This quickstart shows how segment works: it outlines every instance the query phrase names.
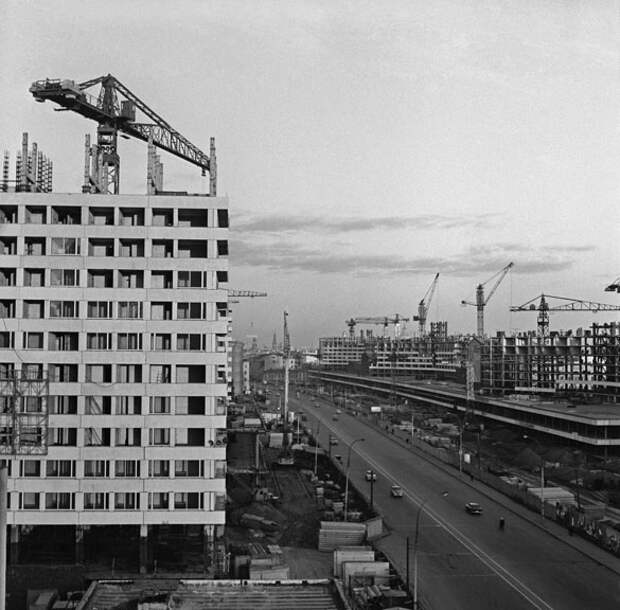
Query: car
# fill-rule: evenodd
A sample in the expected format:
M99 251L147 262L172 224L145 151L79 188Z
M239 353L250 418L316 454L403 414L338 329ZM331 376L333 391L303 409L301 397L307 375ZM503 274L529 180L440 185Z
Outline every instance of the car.
M367 470L365 474L365 477L366 481L376 481L377 479L376 473L375 472L371 470Z
M340 462L342 461L342 456L339 454L335 454L334 457L334 459Z
M342 414L342 411L339 409L337 409L336 414Z
M465 510L470 514L477 515L481 515L483 511L482 507L478 503L474 502L468 502L465 506Z
M329 444L333 446L338 445L338 440L337 438L331 437L329 442L331 443Z
M402 488L398 485L395 484L391 486L391 488L390 492L392 497L398 498L402 498L403 496L403 492Z
M334 421L338 421L338 415L335 415L335 413L332 417L333 422Z

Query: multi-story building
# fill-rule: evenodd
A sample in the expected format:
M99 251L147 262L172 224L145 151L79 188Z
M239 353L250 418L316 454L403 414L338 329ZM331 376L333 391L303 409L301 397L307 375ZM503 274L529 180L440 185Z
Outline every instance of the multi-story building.
M130 525L139 529L141 566L145 557L149 530L153 526L190 524L203 527L206 549L225 519L227 352L230 327L228 309L228 199L202 196L0 193L0 248L3 254L0 271L0 379L43 380L47 388L32 405L47 421L38 431L47 430L47 452L13 453L6 405L20 393L10 382L2 384L0 427L0 452L10 457L8 520L13 546L17 545L21 526L74 526L77 558L83 550L84 531L103 526Z

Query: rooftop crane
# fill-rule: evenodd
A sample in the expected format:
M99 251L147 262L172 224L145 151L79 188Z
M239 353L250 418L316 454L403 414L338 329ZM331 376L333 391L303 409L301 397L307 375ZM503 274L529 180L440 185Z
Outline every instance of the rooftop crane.
M228 289L229 303L239 303L238 298L245 298L266 297L268 296L266 292L261 292L246 290Z
M604 290L607 292L613 292L615 291L620 293L620 276L613 281L610 285L606 286Z
M397 325L401 322L406 322L410 319L403 317L399 314L394 314L394 317L360 317L352 318L345 322L349 328L349 337L354 339L355 331L355 326L358 324L376 324L384 326L384 332L390 324Z
M438 282L439 274L438 272L435 277L418 306L418 315L413 315L413 321L419 321L419 329L420 335L424 335L427 316L430 306Z
M528 301L522 305L510 307L510 311L516 312L531 311L538 311L537 324L537 333L539 337L545 338L549 336L549 312L554 311L572 312L588 311L596 313L600 311L620 311L620 306L609 305L600 303L542 294ZM546 299L554 299L566 302L563 304L554 306L550 306ZM541 299L537 306L535 301Z
M485 282L478 285L476 289L476 299L475 303L464 300L460 301L462 305L469 305L477 307L477 337L484 337L484 309L487 304L510 269L515 265L511 262ZM484 291L484 287L495 278L498 278L485 299Z
M203 177L208 171L210 178L210 196L216 196L216 162L214 137L210 142L210 157L182 135L111 74L79 83L68 79L48 79L36 81L28 88L37 102L49 100L61 106L58 111L72 111L97 122L97 144L91 149L88 135L86 145L85 182L82 192L119 194L120 160L117 148L118 132L145 141L150 145L164 150L201 168ZM136 109L143 113L150 122L136 122ZM90 95L87 90L96 85L102 85L97 97ZM92 171L88 170L88 157L92 157Z

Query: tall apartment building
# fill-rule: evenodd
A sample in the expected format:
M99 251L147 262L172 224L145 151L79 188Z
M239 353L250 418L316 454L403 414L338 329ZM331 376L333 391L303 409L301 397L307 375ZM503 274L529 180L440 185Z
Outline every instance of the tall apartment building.
M43 380L49 388L34 397L23 396L9 383L1 383L0 453L11 454L7 401L17 398L23 411L37 411L45 420L33 434L47 434L47 453L26 453L10 458L8 523L13 551L19 543L21 527L72 525L75 531L76 553L79 560L85 536L96 527L116 525L135 526L140 534L140 565L144 567L150 527L194 524L203 527L206 548L225 519L227 355L229 331L228 300L228 199L203 196L159 196L28 193L0 193L0 380Z

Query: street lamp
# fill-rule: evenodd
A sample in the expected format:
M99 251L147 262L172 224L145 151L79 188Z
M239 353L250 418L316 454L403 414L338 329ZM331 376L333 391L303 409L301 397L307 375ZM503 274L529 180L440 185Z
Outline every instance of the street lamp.
M370 470L370 481L369 479L370 487L370 507L371 511L374 511L374 484L376 475L374 470Z
M544 471L544 459L542 454L541 445L538 440L527 435L523 435L523 440L533 440L541 451L540 456L540 488L541 510L541 518L544 522L545 517L544 508L544 488L545 484Z
M317 420L317 429L315 437L315 446L314 467L314 474L316 477L317 473L318 459L318 455L319 435L321 422Z
M354 440L349 444L348 449L346 468L345 481L345 495L344 518L344 522L348 521L348 492L349 478L350 460L352 448L357 442L362 442L365 440L363 437Z

